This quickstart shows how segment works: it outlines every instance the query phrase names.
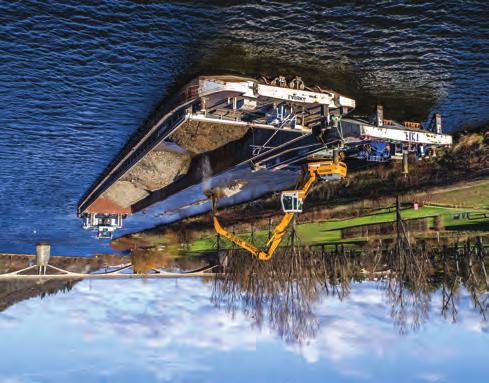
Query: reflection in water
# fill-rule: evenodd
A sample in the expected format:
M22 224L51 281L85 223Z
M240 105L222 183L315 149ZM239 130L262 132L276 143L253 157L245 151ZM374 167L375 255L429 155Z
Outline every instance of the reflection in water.
M427 321L431 308L431 298L441 291L441 313L445 319L456 321L458 298L463 287L469 292L474 307L480 314L482 319L486 320L489 303L488 292L489 282L486 269L488 251L479 240L474 243L469 241L461 245L427 248L425 244L411 247L379 247L360 252L337 247L335 251L326 251L324 246L306 247L297 244L296 236L292 234L287 245L268 262L259 261L248 254L237 250L230 251L227 255L224 268L225 278L215 280L212 300L215 305L224 307L232 313L243 311L260 328L266 323L288 342L302 343L314 337L320 326L312 307L324 294L342 300L349 295L351 283L366 280L381 280L386 301L391 305L391 315L395 328L402 334L417 330Z

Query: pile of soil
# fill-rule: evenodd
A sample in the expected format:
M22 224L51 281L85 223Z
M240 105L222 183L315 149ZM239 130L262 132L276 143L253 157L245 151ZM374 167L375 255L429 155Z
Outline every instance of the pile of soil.
M190 165L190 157L187 153L166 149L159 148L150 152L140 161L123 177L112 185L102 196L116 202L123 207L129 207L133 204L149 195L149 192L163 188L174 181L176 177L187 173Z
M246 126L234 126L194 121L189 121L178 129L171 137L171 140L187 151L193 156L216 149L228 143L242 138L247 132L249 128Z

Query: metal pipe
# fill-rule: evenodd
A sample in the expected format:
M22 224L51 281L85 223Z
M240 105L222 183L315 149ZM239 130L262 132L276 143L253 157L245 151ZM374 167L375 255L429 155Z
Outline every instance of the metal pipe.
M402 173L406 178L409 171L408 155L408 151L406 150L403 151L402 164Z
M7 281L16 280L70 280L93 279L170 279L175 278L210 277L217 277L222 275L218 273L198 272L196 273L190 273L186 274L180 273L166 273L144 274L124 274L120 273L112 274L86 274L80 273L58 274L43 274L39 275L33 274L26 275L10 274L6 274L0 275L0 281L9 280Z
M339 149L340 148L336 147L334 148L333 149L333 163L337 165L339 162Z
M377 127L382 127L384 118L383 107L382 105L377 105L376 112L376 120L375 122Z

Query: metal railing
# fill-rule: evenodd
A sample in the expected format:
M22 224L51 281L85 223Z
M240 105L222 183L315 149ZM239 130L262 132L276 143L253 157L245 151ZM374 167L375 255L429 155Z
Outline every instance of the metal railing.
M187 120L186 108L171 116L143 141L143 144L139 145L128 158L124 160L121 164L100 183L96 184L91 193L80 205L78 209L78 214L80 215L104 192L118 179L124 175L128 171L150 151L163 141L176 129Z
M26 268L11 272L0 274L0 281L33 280L31 281L50 280L69 280L92 279L144 279L167 278L209 277L215 277L221 274L211 271L220 265L214 265L194 270L181 272L177 272L154 269L152 273L132 273L128 272L132 269L132 264L125 264L115 270L100 272L85 273L79 272L75 272L59 268L52 265L41 266L33 265ZM25 273L38 270L38 274L25 274Z

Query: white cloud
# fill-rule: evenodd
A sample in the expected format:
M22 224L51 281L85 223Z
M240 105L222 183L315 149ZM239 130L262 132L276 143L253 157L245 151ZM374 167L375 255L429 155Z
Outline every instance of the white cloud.
M0 383L21 383L26 382L20 378L21 377L13 376L11 377L0 378Z
M423 372L418 375L418 379L422 381L423 382L427 382L432 383L441 382L445 381L444 375L438 372Z
M11 328L15 327L20 324L21 321L19 319L12 316L4 313L0 313L0 329L5 328Z
M39 320L49 324L46 329L62 328L65 333L60 347L71 347L73 355L81 354L81 361L99 366L99 373L111 375L124 368L137 368L152 374L156 380L171 380L178 376L199 372L206 373L213 367L208 361L225 352L252 353L258 351L258 345L274 344L274 352L292 355L313 366L328 365L349 380L370 379L374 372L363 361L376 361L394 357L408 357L420 364L452 359L461 353L418 334L398 335L389 316L390 307L384 304L383 292L370 282L354 286L351 295L341 302L334 298L326 298L312 306L321 326L314 337L299 345L277 345L277 335L265 325L261 331L253 327L253 321L240 312L233 317L223 309L217 309L210 303L211 287L196 279L180 281L101 281L80 283L68 294L48 297L43 300L30 300L17 305L0 315L0 327L16 326L23 329ZM461 331L480 332L483 328L477 315L466 306L460 312L461 320L458 325ZM413 374L426 381L437 378L438 369L424 369L420 372L413 370ZM113 365L102 362L113 349L121 359ZM437 319L431 329L433 333L438 327L448 325L443 320ZM6 349L0 345L0 353ZM53 335L45 334L48 340Z

